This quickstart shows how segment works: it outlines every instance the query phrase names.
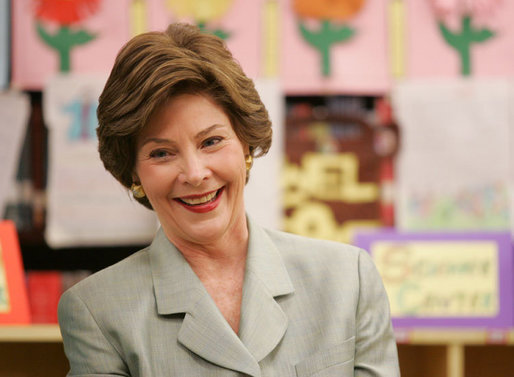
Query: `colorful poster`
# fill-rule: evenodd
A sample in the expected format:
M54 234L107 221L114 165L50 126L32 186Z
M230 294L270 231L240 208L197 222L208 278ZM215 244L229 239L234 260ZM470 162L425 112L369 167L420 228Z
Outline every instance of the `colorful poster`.
M173 0L148 0L145 11L141 10L139 14L147 14L148 28L152 30L164 30L170 22L186 22L196 24L206 32L214 34L225 40L228 47L247 75L253 79L261 76L262 45L264 42L262 36L264 7L266 0L254 0L250 1L240 0L197 0L193 1Z
M281 10L281 35L280 74L286 94L339 94L343 93L360 94L383 94L388 90L390 83L388 51L387 2L379 0L364 0L356 1L340 0L336 1L320 0L316 1L306 0L283 0Z
M284 225L286 231L315 238L326 239L342 242L350 243L355 230L362 227L376 227L381 225L381 189L380 172L382 157L375 148L376 133L374 129L358 111L341 114L341 110L348 106L344 98L334 96L326 106L309 104L300 100L288 104L285 133L285 161L282 174ZM321 119L318 114L326 114Z
M406 77L414 78L431 77L480 76L498 77L514 75L514 26L511 19L514 14L514 2L493 0L475 1L458 0L454 1L426 0L405 0L406 6L406 31Z
M18 0L12 2L13 37L12 42L13 55L12 64L13 84L22 89L41 90L47 81L54 75L60 72L74 72L107 74L112 67L116 54L129 37L129 0L110 1L102 0Z
M9 76L10 40L11 36L10 29L10 4L9 0L0 0L0 90L8 89L7 88L9 85Z
M45 236L47 243L53 248L93 245L122 245L147 244L152 238L157 227L154 213L148 210L131 198L129 194L104 168L97 151L98 143L95 131L97 127L96 111L98 104L98 98L105 83L105 77L69 74L54 77L44 89L44 107L45 121L49 129L49 158L47 196L47 218Z
M375 233L362 233L357 236L357 245L369 251L381 276L390 301L393 326L468 326L509 327L513 325L512 308L512 247L509 233L426 233L399 233L384 231Z
M397 166L396 204L397 226L405 230L508 230L510 226L510 215L512 203L509 198L512 181L511 160L513 123L511 117L513 86L506 80L468 79L429 80L405 81L394 88L392 95L395 115L402 130L402 143Z

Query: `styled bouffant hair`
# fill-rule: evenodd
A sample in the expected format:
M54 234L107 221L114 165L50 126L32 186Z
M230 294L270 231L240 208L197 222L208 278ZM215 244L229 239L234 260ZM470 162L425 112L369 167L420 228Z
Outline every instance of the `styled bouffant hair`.
M99 153L105 167L122 185L128 188L132 185L136 158L136 137L145 127L154 111L172 97L188 93L208 94L226 112L239 139L248 145L251 155L257 157L268 152L271 144L271 123L267 112L254 86L253 81L246 76L222 40L215 36L203 33L196 26L180 23L174 23L169 26L165 32L150 32L138 35L129 41L121 50L118 55L100 98L97 113L99 125L97 132L99 143ZM148 198L135 199L151 209Z

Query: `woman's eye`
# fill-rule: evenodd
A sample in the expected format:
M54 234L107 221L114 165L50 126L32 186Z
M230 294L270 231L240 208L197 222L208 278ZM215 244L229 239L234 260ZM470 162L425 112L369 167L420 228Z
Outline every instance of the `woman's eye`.
M151 158L155 158L159 159L160 158L164 158L170 156L170 153L165 150L155 150L149 153L151 154L149 155Z
M203 142L203 146L206 147L210 147L215 145L219 143L222 139L221 137L213 137L209 138Z

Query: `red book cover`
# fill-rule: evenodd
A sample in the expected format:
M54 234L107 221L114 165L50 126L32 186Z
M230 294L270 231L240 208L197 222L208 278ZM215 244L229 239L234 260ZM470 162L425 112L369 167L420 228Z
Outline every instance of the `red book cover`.
M25 282L23 265L21 255L18 238L15 226L12 221L0 221L0 323L5 324L30 324L30 315Z
M32 271L27 274L27 284L31 317L33 323L57 323L57 307L62 291L62 282L61 273L57 271Z

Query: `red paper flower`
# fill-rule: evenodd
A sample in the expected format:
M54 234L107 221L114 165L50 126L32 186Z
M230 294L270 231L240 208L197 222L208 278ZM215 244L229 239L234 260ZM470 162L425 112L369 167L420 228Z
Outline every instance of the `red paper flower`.
M70 25L86 18L97 11L99 7L100 0L34 0L36 17L40 20L55 22L61 25Z

